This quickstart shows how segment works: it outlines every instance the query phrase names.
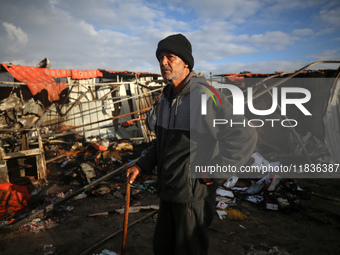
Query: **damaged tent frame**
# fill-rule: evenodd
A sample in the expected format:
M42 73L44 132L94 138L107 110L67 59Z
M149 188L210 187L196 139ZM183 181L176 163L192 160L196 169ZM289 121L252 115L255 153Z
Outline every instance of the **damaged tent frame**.
M115 120L119 118L126 117L131 115L144 113L150 110L151 108L144 104L141 109L137 104L137 111L130 112L117 116L111 116L107 113L105 108L105 115L109 116L111 117L81 125L75 126L61 130L56 130L52 132L55 133L65 132L79 128L89 126L111 120ZM57 125L66 121L67 117L70 112L73 107L80 102L80 100L89 90L87 92L81 95L71 107L67 111L65 114L60 114L63 116L49 121L39 123L42 127L46 127L52 125ZM160 91L164 88L162 87L160 88L156 88L144 93L139 93L133 96L127 96L124 98L113 102L114 104L119 103L133 99L143 98L147 95ZM144 139L150 140L150 135L146 134L145 128L141 128L143 133ZM98 128L91 129L84 129L80 131L74 131L78 133L83 133L88 132L92 130L98 130ZM92 111L100 107L99 107L86 110L82 111L77 114L83 113L86 111ZM118 126L118 124L114 124L110 125L105 125L106 128L114 126ZM44 119L44 117L50 111L46 111L42 119ZM117 98L110 98L110 100L114 100ZM106 98L107 94L102 97L102 98ZM146 124L141 123L141 126ZM138 82L137 85L141 85ZM116 86L113 90L117 88ZM99 128L104 128L103 126Z
M272 97L270 90L282 84L292 78L296 76L303 71L315 65L321 64L325 64L340 63L340 61L335 61L329 60L327 61L319 61L313 62L305 66L294 72L287 72L275 74L265 78L260 81L253 86L253 94L252 98L253 100L263 95L268 92ZM298 141L302 148L310 164L313 161L311 160L304 144L294 127L292 127L292 133L297 137ZM265 82L273 78L286 76L288 73L289 74L288 76L270 86L266 86ZM263 85L265 89L264 90L257 93L255 92L259 90L261 84L262 85ZM217 75L212 75L211 73L210 77L215 76L223 76L223 74ZM244 76L248 74L246 74L237 74L237 76ZM283 116L285 119L289 121L287 116ZM227 96L227 98L233 97L232 96L232 95ZM278 104L279 110L282 107ZM247 104L247 100L245 100L244 104ZM243 93L247 92L243 89ZM337 75L336 79L339 77Z
M263 91L256 93L253 96L253 100L263 95L267 92L272 96L271 92L269 91L278 86L282 84L288 80L296 76L301 72L313 66L318 64L331 63L340 63L340 61L318 61L309 64L305 66L291 74L287 77L277 82L272 85L267 87L264 82L270 79L279 76L277 75L271 76L267 78L266 78L254 85L255 88L260 85L262 84L265 88ZM310 164L313 161L311 160L304 144L297 132L294 126L291 130L298 140ZM288 116L282 116L287 120L288 120ZM279 110L282 107L278 104ZM283 75L285 74L281 74L281 76Z

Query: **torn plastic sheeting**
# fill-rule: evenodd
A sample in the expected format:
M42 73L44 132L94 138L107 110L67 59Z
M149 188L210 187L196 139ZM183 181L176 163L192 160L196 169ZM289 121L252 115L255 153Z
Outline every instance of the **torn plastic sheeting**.
M216 191L216 194L220 196L223 196L233 198L234 196L234 195L232 191L225 190L220 188L219 187Z
M331 157L335 164L340 162L340 145L339 147L340 139L340 118L339 114L340 108L339 97L340 99L340 80L339 78L335 81L334 85L333 93L328 103L326 111L323 118L323 121L325 129L325 143L331 156Z
M216 210L217 213L221 221L222 220L225 218L226 218L227 214L228 216L227 212L226 212L223 210Z
M227 197L221 196L216 196L216 201L220 201L226 203L231 203L234 201L232 199Z
M236 176L232 176L234 177L229 178L224 184L223 186L229 189L234 187L238 180L238 177Z
M31 196L28 191L26 186L19 186L7 182L3 183L0 183L0 218L1 218L6 215L6 212L11 210L13 211L17 211L25 207L30 199L32 197Z
M248 189L248 187L232 187L231 190L238 191L244 191Z

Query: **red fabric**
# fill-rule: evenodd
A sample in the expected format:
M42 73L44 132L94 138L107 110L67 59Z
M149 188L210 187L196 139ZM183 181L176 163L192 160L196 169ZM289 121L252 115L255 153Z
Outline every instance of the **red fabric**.
M239 75L231 73L226 73L228 74L225 74L230 81L238 85L244 83L246 77L254 78L257 77L261 78L270 76L269 74L265 74L251 73L247 73Z
M130 126L134 125L135 120L136 121L139 121L147 118L145 117L143 118L138 118L129 120L122 122L122 125L125 129L126 128Z
M4 183L0 183L0 218L1 218L5 215L7 211L17 211L21 209L26 206L31 196L28 191L26 186L19 186L6 182Z
M74 79L86 79L98 77L103 77L102 73L98 70L89 71L75 70L68 70L50 69L33 67L16 65L7 66L7 64L2 64L6 69L13 77L21 82L26 83L32 94L35 95L40 92L45 88L48 93L48 98L50 102L52 102L59 99L59 94L67 87L67 83L61 83L55 82L53 78L71 77Z
M229 76L228 79L232 82L233 82L238 85L243 83L245 79L244 76Z
M91 146L97 150L100 151L106 151L106 147L103 145L91 144L88 146Z

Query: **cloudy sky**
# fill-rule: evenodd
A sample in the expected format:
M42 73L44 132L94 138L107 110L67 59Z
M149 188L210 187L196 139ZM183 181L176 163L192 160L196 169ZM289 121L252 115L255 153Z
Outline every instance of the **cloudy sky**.
M159 73L158 63L155 57L155 51L158 41L173 33L183 33L192 42L195 61L194 70L214 74L247 71L265 73L271 73L277 71L293 71L312 62L322 60L340 60L340 2L336 0L285 0L281 1L267 0L174 0L170 1L156 0L33 0L0 0L0 63L9 63L34 66L46 57L51 61L53 69L71 69L92 70L99 69ZM315 69L325 68L336 69L339 64L317 65Z

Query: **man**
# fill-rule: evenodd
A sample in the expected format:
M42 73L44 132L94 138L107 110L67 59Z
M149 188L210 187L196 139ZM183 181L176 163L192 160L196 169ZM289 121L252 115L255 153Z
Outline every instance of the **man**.
M203 77L198 77L193 70L194 62L191 44L183 34L175 34L167 37L159 42L156 52L156 56L159 62L162 75L168 85L164 88L162 96L158 104L157 119L155 130L157 138L150 149L137 161L136 165L127 171L128 182L132 183L140 173L150 173L157 165L158 184L157 191L160 198L160 208L154 234L153 246L155 254L171 255L207 254L209 245L208 228L212 221L215 213L215 201L217 182L208 178L193 178L190 169L190 160L191 145L194 141L190 140L190 132L200 132L209 133L208 128L194 127L189 124L195 122L190 111L190 100L190 94L203 92L194 88L208 81ZM243 164L250 157L256 142L256 136L253 130L236 132L234 137L228 137L231 132L221 136L220 131L215 134L215 138L221 138L221 144L226 147L221 157L231 163ZM237 149L244 156L225 156L230 154L228 140L236 141L240 138ZM208 157L204 157L209 161L213 153L205 153ZM208 135L204 137L213 137L214 135ZM201 119L199 114L196 118ZM232 142L231 147L235 148ZM207 126L202 123L202 127ZM244 134L246 136L240 139Z

